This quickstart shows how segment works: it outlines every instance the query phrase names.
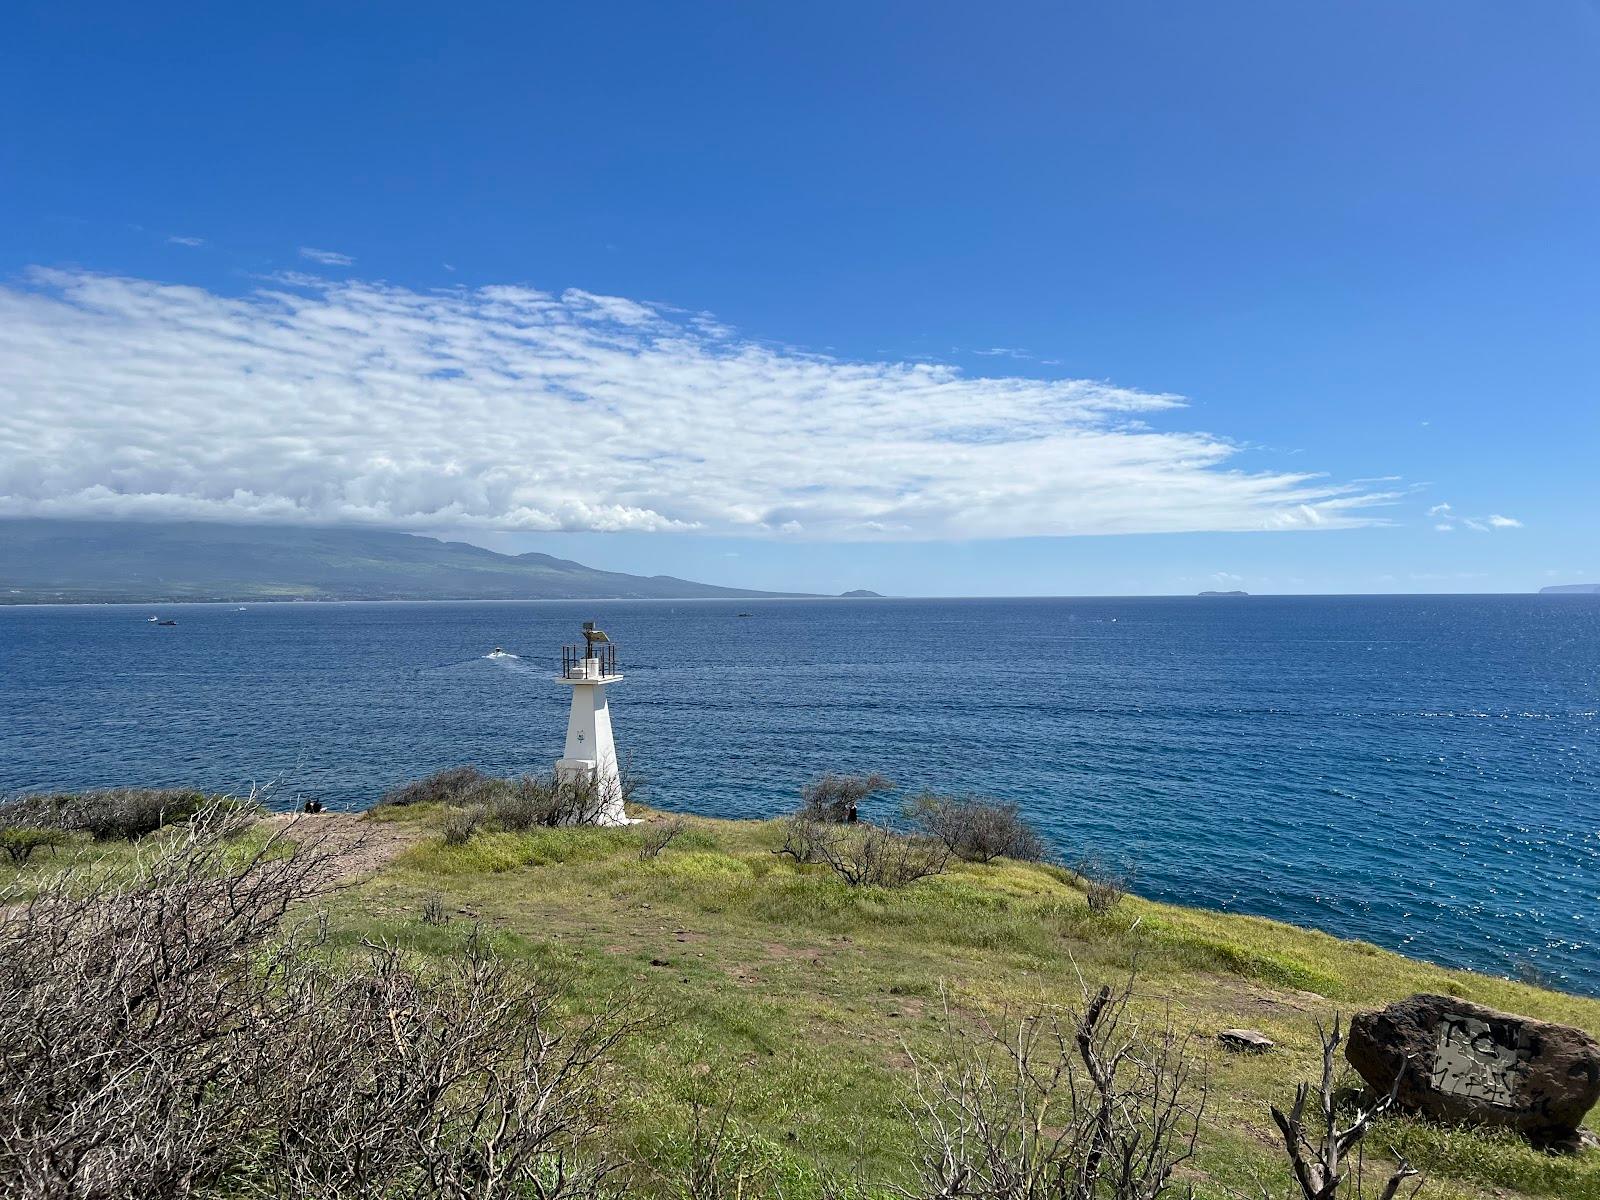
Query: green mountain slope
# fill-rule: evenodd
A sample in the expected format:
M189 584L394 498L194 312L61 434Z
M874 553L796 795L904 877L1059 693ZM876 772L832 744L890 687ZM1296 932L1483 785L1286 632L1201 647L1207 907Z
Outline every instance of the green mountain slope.
M260 526L232 526L194 522L131 522L15 519L0 521L0 603L208 600L350 599L494 599L755 597L776 594L714 586L665 576L646 577L599 570L545 554L506 555L463 543L386 531Z

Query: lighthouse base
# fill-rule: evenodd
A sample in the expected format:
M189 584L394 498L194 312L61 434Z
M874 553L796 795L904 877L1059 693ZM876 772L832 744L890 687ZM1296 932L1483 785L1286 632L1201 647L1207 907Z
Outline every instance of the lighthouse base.
M575 812L566 823L614 827L638 823L626 816L620 778L613 763L606 763L610 770L598 772L596 760L583 758L563 758L556 761L556 774L561 781L594 789L592 802L584 807L586 811Z

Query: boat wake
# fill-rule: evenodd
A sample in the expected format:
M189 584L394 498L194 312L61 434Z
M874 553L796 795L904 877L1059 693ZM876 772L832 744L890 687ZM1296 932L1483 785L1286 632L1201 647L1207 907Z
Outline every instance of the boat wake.
M504 669L508 669L521 673L539 673L538 669L520 655L507 651L497 646L493 651L483 656L483 659L492 662L497 666Z
M503 667L532 672L536 669L521 656L497 646L491 652L462 659L449 661L416 668L415 672L446 670L486 662L492 662Z

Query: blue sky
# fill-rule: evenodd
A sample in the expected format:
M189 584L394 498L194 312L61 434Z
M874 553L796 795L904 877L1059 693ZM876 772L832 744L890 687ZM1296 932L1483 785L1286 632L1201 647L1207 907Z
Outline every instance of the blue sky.
M612 568L770 587L939 594L1184 592L1222 586L1264 591L1513 591L1600 578L1594 509L1600 429L1600 6L1476 4L1410 4L660 5L563 6L378 4L238 6L26 5L12 11L0 71L0 401L0 511L361 522L434 530L500 548L541 549Z

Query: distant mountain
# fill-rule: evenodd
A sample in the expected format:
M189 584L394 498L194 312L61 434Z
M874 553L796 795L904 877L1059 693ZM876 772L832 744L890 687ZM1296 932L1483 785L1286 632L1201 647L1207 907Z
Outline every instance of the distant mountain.
M0 519L0 603L220 600L374 600L663 598L756 597L781 594L712 586L667 576L645 577L599 570L541 553L506 555L463 543L387 531L227 525L192 522L137 522Z
M1216 590L1200 591L1197 596L1204 597L1244 597L1249 595L1247 591L1237 590L1218 591Z
M840 594L840 598L884 598L881 594L871 590L865 589L854 589Z
M1600 584L1569 584L1547 586L1540 588L1540 594L1600 594Z

